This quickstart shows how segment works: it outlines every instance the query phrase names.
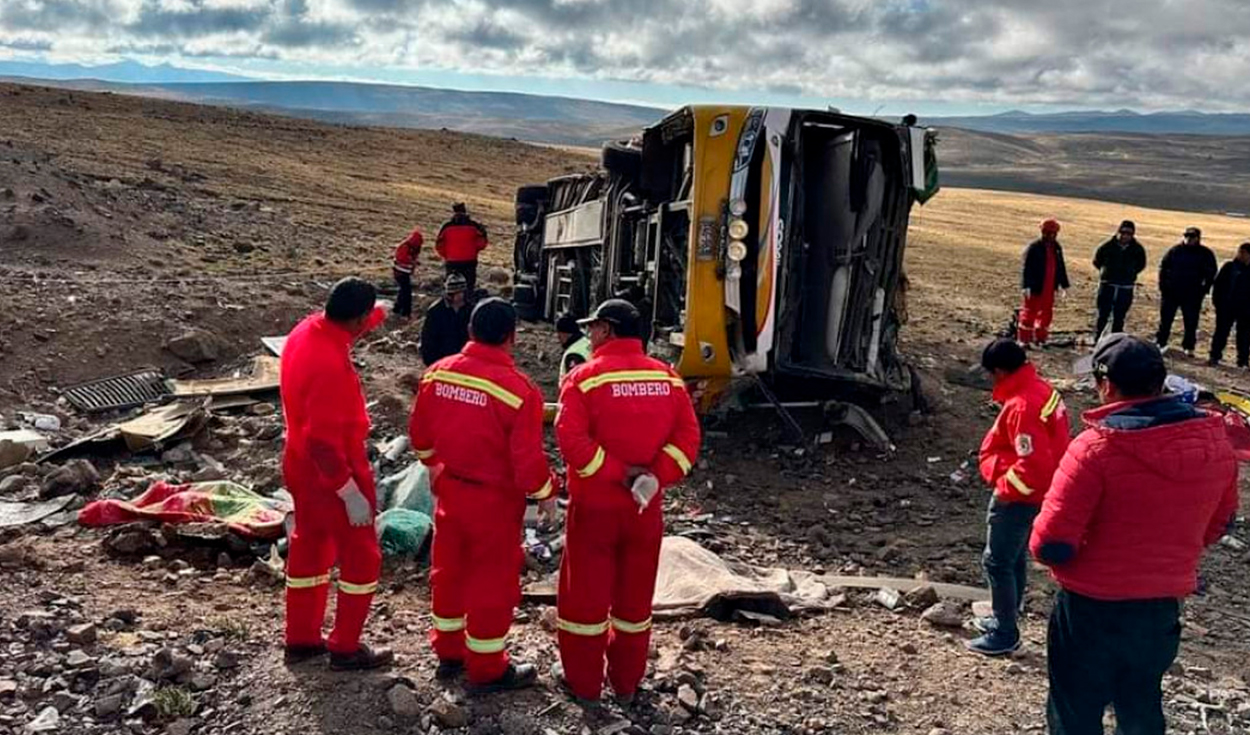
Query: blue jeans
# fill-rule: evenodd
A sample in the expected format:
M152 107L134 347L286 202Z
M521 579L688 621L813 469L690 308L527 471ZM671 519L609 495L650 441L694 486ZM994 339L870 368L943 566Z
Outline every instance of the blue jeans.
M983 565L986 582L990 589L993 608L999 633L1012 640L1018 637L1018 618L1020 604L1026 590L1028 567L1028 544L1033 522L1041 508L1033 504L1005 502L995 496L991 498L987 514L987 541L983 556Z

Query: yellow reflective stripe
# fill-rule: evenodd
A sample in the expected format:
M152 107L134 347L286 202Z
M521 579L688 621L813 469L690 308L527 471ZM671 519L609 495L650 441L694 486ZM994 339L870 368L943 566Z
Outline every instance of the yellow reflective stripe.
M680 387L685 387L684 381L664 371L656 370L640 370L638 371L619 371L603 373L587 379L578 384L579 390L584 393L606 384L621 382L646 381L659 381L668 382Z
M448 370L436 370L423 377L422 382L437 381L483 391L495 397L505 404L514 409L519 409L523 402L522 398L489 380Z
M582 478L588 478L594 475L603 465L606 459L606 452L602 447L598 447L596 452L590 461L583 467L577 470L577 474Z
M377 588L377 581L363 584L358 584L346 582L340 579L338 586L339 591L346 594L361 595L373 594Z
M1007 481L1019 492L1023 495L1027 496L1033 494L1034 490L1024 483L1015 472L1014 468L1007 470L1006 477Z
M552 481L549 479L540 490L530 495L531 498L541 501L547 499L552 494L554 489Z
M598 636L607 633L609 626L609 621L606 620L601 623L591 624L585 624L575 623L562 619L557 619L557 629L576 635L590 637Z
M489 654L498 653L504 651L506 647L506 637L502 637L494 639L477 639L470 636L466 636L466 647L472 652L480 654Z
M1041 417L1044 420L1049 418L1059 407L1061 400L1061 394L1057 391L1052 391L1052 395L1042 410Z
M426 450L415 450L416 455L419 459L423 460L428 459L434 456L435 450L433 448Z
M454 632L462 630L465 628L466 621L465 617L453 618L442 618L435 615L431 615L436 631L447 632Z
M676 446L671 444L667 444L661 450L674 460L682 470L683 474L687 474L691 471L692 465L690 460L681 449Z
M286 579L286 587L293 589L301 589L318 587L329 583L330 579L330 575L326 574L312 577L294 577L288 576Z
M637 623L633 623L613 617L610 618L611 626L616 630L620 632L634 634L646 632L652 628L652 619L649 617L644 621Z

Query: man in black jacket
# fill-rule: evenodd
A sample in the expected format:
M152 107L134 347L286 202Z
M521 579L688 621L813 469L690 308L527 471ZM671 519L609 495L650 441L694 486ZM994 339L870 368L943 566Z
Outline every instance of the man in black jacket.
M1185 230L1183 242L1172 247L1163 258L1159 273L1159 283L1161 298L1161 313L1157 342L1160 348L1167 347L1176 313L1179 307L1183 314L1184 332L1182 347L1188 357L1193 357L1202 305L1214 282L1218 266L1214 253L1201 243L1201 231L1196 227L1190 227Z
M1022 274L1023 305L1019 315L1017 337L1019 342L1026 346L1033 344L1042 345L1047 341L1053 317L1054 301L1056 292L1066 292L1069 282L1062 247L1056 238L1061 228L1055 219L1048 219L1041 224L1041 238L1028 245L1024 254Z
M1095 341L1101 337L1109 322L1113 333L1123 333L1127 314L1132 305L1137 277L1147 266L1147 257L1145 249L1135 238L1135 223L1126 219L1120 225L1118 234L1099 247L1094 256L1093 265L1100 273L1100 284L1097 296L1097 319L1095 333Z
M1232 328L1236 326L1237 367L1244 368L1250 367L1250 241L1240 245L1236 258L1225 263L1215 279L1212 299L1216 314L1216 325L1211 344L1209 365L1216 366L1220 363Z
M428 309L422 328L420 343L420 352L423 362L428 366L445 357L459 353L468 341L469 335L469 322L471 311L466 302L467 282L464 276L453 272L445 281L445 296Z

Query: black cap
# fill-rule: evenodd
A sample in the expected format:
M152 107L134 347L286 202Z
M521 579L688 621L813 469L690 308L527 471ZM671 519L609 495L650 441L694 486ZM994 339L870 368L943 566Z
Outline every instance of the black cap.
M618 336L627 337L635 337L640 335L641 314L632 303L623 299L609 299L599 304L591 316L578 321L578 325L587 325L601 321L611 324Z
M1127 230L1131 231L1135 233L1136 228L1135 223L1131 220L1125 220L1120 223L1119 229L1120 231Z
M1190 226L1183 232L1186 237L1193 235L1194 236L1201 237L1201 230L1197 227Z
M473 310L470 320L470 331L473 339L484 344L496 346L503 344L516 330L516 314L513 306L502 298L492 297L479 302Z
M1076 374L1092 374L1099 378L1106 378L1127 397L1145 397L1155 395L1161 390L1167 375L1167 369L1160 349L1152 343L1124 333L1107 334L1097 342L1092 355L1078 360L1074 367Z
M576 318L567 313L560 316L555 323L555 331L559 333L572 334L580 333L581 329Z
M1014 340L1006 338L1000 338L990 343L983 351L981 365L986 371L1001 370L1009 372L1015 372L1027 362L1027 356L1023 348Z
M452 209L454 213L461 214L467 213L467 208L465 202L457 202L452 204Z

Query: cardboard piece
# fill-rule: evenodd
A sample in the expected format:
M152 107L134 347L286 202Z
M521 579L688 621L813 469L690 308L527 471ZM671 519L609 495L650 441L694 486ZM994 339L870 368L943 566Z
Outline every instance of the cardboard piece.
M254 358L251 375L245 377L198 380L172 380L173 394L180 398L211 396L223 396L264 392L277 390L279 386L280 361L278 357L263 355Z

